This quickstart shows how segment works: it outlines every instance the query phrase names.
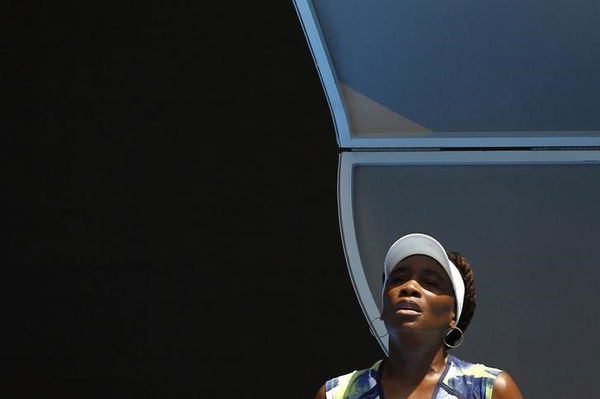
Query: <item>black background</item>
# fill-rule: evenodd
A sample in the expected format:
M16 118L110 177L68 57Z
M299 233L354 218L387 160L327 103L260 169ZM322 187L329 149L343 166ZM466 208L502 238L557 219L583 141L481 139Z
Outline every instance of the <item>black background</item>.
M327 102L292 1L268 3L220 2L31 4L4 2L3 11L4 92L10 103L5 106L3 155L9 159L5 198L9 199L4 231L8 245L5 284L7 381L19 391L17 397L104 398L311 397L326 378L369 365L383 354L368 330L348 277L338 226L336 187L338 148Z

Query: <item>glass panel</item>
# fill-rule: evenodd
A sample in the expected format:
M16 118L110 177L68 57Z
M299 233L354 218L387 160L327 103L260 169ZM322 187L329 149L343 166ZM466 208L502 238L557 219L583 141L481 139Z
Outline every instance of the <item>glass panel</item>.
M477 309L465 337L465 342L455 353L466 360L501 366L519 377L519 385L532 397L586 397L596 389L589 370L594 370L594 359L600 356L600 346L595 344L600 331L596 308L600 300L600 273L597 250L600 233L600 189L600 151L562 152L471 152L406 153L394 152L343 153L341 157L339 183L341 230L351 278L366 318L379 335L385 334L385 329L373 321L380 315L383 261L388 248L398 237L411 232L423 232L438 238L448 249L462 252L472 264L477 288ZM557 374L574 384L547 384ZM378 340L385 352L388 343L385 338Z
M470 0L440 1L387 1L329 0L325 1L296 1L331 105L342 146L402 146L403 141L375 140L405 138L404 143L436 144L431 138L467 138L456 145L488 143L490 138L508 138L507 144L599 145L600 127L600 51L600 3L594 0L533 0L525 2L513 0L479 2ZM300 3L307 3L307 11L303 13ZM308 21L314 19L315 29L310 29ZM547 141L547 137L562 139Z

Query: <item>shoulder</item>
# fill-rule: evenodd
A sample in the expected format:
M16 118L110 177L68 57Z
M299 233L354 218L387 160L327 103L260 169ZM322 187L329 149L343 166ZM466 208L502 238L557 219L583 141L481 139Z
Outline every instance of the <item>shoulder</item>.
M501 372L495 380L493 388L494 399L524 399L516 383L512 377L506 372Z
M481 363L471 363L457 358L453 356L449 356L449 366L445 372L443 379L443 384L450 393L454 394L458 392L461 396L485 398L491 398L494 387L495 381L503 371L497 368L491 367Z
M381 361L377 361L372 367L353 371L328 380L326 382L317 393L314 399L332 399L354 397L354 395L369 391L376 383L378 369Z
M326 399L325 383L324 385L322 385L318 392L316 394L314 398L315 399Z
M479 363L472 363L464 361L451 355L449 369L444 379L444 383L449 387L464 394L473 394L477 397L499 399L524 399L516 383L513 379L506 371Z
M480 363L473 363L462 360L454 356L449 356L449 362L451 366L448 372L449 376L456 375L472 377L474 378L489 379L495 380L503 371L503 370Z

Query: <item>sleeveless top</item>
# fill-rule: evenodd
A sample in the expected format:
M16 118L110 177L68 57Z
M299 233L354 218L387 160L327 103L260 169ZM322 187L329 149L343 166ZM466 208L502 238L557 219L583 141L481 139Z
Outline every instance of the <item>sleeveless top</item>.
M448 354L446 366L433 392L432 399L491 399L493 386L495 379L503 371L480 364L474 364L459 359ZM370 368L356 371L328 380L325 385L326 399L384 399L380 381L380 371L383 360L379 360Z

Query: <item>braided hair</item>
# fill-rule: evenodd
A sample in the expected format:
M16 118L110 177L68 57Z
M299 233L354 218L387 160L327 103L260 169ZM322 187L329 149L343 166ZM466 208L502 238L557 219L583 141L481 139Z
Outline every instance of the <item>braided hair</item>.
M470 264L463 254L453 251L446 251L449 259L454 263L460 272L464 282L465 290L463 306L460 319L457 325L462 331L466 330L474 314L476 306L476 297L474 277Z

